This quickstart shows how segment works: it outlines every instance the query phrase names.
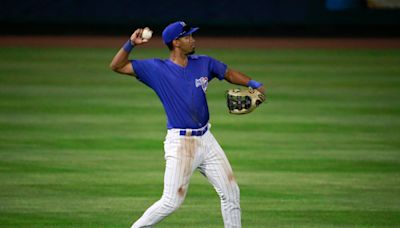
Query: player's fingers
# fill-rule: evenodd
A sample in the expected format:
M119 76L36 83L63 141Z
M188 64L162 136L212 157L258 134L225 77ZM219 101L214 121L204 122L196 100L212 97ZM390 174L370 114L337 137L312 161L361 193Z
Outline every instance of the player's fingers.
M140 29L136 29L131 36L131 40L134 41L138 36L139 31L140 33Z
M138 34L140 33L140 29L136 29L133 34L137 35Z
M142 33L143 33L143 29L137 29L139 30L138 35L137 37L141 37Z

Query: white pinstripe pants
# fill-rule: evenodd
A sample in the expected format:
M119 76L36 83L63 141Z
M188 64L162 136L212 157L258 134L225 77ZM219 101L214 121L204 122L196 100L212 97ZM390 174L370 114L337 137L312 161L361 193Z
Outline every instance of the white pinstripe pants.
M185 198L188 188L190 179L195 169L198 169L209 181L213 185L221 200L221 209L225 228L241 227L241 221L240 198L239 188L234 178L232 170L228 160L224 152L214 137L209 130L202 136L179 136L179 129L172 129L168 131L164 144L166 165L164 180L164 190L161 199L148 208L144 214L132 225L132 228L147 227L152 227L179 208Z

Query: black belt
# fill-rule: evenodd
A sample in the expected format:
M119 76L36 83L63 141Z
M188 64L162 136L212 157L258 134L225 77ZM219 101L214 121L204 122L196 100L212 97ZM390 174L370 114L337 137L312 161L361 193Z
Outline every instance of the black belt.
M200 130L180 130L180 133L178 133L182 136L200 136L204 135L207 131L208 130L208 126L207 125L204 129Z

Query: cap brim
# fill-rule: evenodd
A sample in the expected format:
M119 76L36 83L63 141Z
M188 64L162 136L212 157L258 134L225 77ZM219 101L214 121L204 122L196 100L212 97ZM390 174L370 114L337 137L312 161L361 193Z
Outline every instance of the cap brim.
M196 27L192 28L187 32L180 36L181 37L182 37L190 35L195 32L199 29L199 27Z

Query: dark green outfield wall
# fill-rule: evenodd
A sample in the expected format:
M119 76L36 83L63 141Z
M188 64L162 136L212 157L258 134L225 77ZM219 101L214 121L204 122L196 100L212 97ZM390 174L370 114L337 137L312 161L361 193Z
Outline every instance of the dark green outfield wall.
M202 27L204 34L224 34L233 35L238 34L238 28L250 35L298 34L327 35L353 34L360 35L394 35L400 33L400 10L378 10L368 9L364 0L272 0L260 1L254 0L240 1L214 0L192 1L173 0L167 1L154 0L146 1L123 0L113 1L103 1L87 0L83 1L65 0L26 0L22 1L4 0L0 2L0 24L2 28L0 34L77 34L126 34L132 27L148 25L159 31L169 22L177 20L183 20Z

